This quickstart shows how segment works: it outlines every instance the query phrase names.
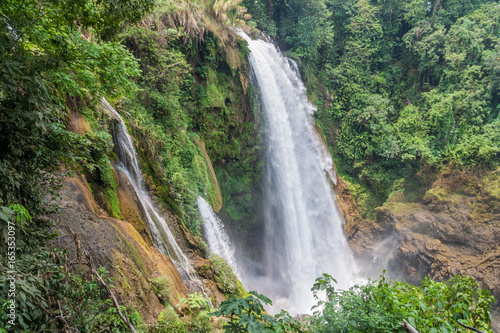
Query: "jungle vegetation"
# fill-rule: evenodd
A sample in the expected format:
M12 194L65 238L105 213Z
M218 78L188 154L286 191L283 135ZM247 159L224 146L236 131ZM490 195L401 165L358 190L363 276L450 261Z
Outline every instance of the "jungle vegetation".
M105 270L70 261L67 250L49 248L47 242L55 237L53 223L42 216L57 209L50 205L50 196L57 196L61 175L84 173L94 190L105 188L111 202L109 214L120 218L119 208L112 202L116 191L111 164L115 159L108 120L97 107L104 96L120 109L137 143L148 185L194 234L200 233L195 204L197 195L205 195L212 204L224 199L226 216L237 222L251 218L254 189L259 180L258 133L242 109L249 102L243 98L247 73L245 45L233 37L228 24L255 26L272 35L302 66L313 101L318 107L317 117L344 174L366 187L378 205L413 177L424 181L443 168L497 168L500 138L499 120L500 48L499 39L500 9L495 2L464 1L270 0L221 1L85 0L4 0L0 2L0 200L1 271L0 331L35 332L45 331L124 332L128 330L102 285L92 278L93 268L108 285L113 285ZM121 308L130 323L145 332L211 332L222 329L232 332L338 331L343 332L403 331L397 323L404 318L424 332L452 332L458 322L484 330L489 330L491 297L469 278L457 278L444 284L426 280L420 288L382 280L342 291L335 290L331 276L322 276L313 287L313 292L326 291L326 300L320 300L309 322L301 323L284 312L273 317L263 311L263 304L271 301L257 292L230 299L215 311L204 297L196 293L181 301L186 312L182 319L168 303L155 325L143 325L139 311L126 306ZM16 268L18 319L15 327L8 326L8 281L7 240L14 225L17 237ZM92 128L84 134L71 133L66 127L71 111L80 113ZM219 199L208 167L202 156L201 140L206 146L225 196ZM162 300L169 300L168 280L153 281ZM232 280L218 282L233 292L239 288ZM224 317L218 325L211 323L211 314Z
M409 189L406 194L408 201L421 198L416 188L432 184L438 174L446 169L459 170L471 169L492 170L498 167L500 148L499 100L500 46L499 39L500 7L496 1L466 0L433 1L415 0L334 0L244 0L258 27L268 32L277 40L285 54L300 61L311 100L318 106L317 118L328 140L338 168L344 178L362 187L369 197L366 201L365 217L373 217L373 208L382 205L392 193Z

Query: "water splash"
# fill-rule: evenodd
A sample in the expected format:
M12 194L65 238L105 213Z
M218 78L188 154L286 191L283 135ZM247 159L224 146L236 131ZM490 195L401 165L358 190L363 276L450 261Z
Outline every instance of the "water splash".
M309 102L305 93L306 89L292 67L293 63L283 57L274 45L262 40L252 40L242 31L237 32L247 41L250 51L249 60L259 88L264 117L266 152L266 168L264 178L265 195L263 211L265 223L265 253L263 261L243 271L243 280L245 285L267 295L274 301L275 309L284 308L292 313L309 313L315 301L310 290L316 278L325 272L331 274L339 283L340 287L347 288L353 278L356 266L342 230L343 220L335 203L335 198L328 180L336 181L335 175L331 170L333 165L330 154L325 149L314 130L314 106Z
M232 268L236 275L239 275L237 264L235 257L235 252L233 248L228 235L226 232L222 223L211 207L202 197L198 197L197 202L198 208L204 222L203 227L210 252L219 256L225 260Z
M167 223L155 206L148 192L144 189L143 184L142 176L133 144L132 139L127 130L123 120L116 110L103 98L102 104L113 119L117 120L117 128L114 133L115 147L119 163L118 168L124 171L132 186L140 202L142 210L150 228L155 246L164 254L166 254L171 258L184 281L188 286L190 290L197 291L203 290L201 283L197 277L190 261L179 246Z

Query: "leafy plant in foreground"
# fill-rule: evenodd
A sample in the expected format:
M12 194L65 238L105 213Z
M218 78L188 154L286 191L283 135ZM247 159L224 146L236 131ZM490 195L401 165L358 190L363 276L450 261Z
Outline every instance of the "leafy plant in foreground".
M388 282L384 276L378 281L370 281L364 285L356 285L346 290L335 289L333 285L336 281L328 273L317 279L312 289L318 301L312 322L312 328L314 332L406 332L399 324L404 318L421 333L453 332L463 330L457 322L491 333L491 318L490 307L495 301L488 291L481 289L477 283L471 277L457 276L446 282L436 282L426 277L419 287L400 282ZM321 300L318 291L326 291L326 300Z
M181 298L178 306L182 307L182 311L185 315L182 317L182 321L186 324L186 328L191 332L196 333L209 333L213 332L213 327L210 318L211 318L210 313L213 309L212 304L210 299L205 297L200 293L194 293L185 298Z
M305 332L299 321L291 317L289 313L283 310L277 315L273 317L265 312L263 303L268 305L272 305L271 300L265 296L254 291L251 291L249 296L245 298L232 298L221 303L218 311L212 314L219 316L229 317L229 321L223 327L226 332L247 332L251 333L266 332Z

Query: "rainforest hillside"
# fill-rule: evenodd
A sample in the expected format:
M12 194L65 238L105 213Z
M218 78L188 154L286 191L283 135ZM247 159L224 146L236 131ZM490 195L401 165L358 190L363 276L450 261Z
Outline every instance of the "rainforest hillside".
M405 332L411 324L420 332L491 331L491 307L500 293L500 191L500 123L499 119L500 51L500 8L496 2L453 1L277 0L3 0L0 9L0 332ZM262 258L265 226L262 217L264 158L262 105L248 60L250 50L236 31L240 28L253 38L273 39L286 56L296 60L310 100L317 108L314 119L332 154L339 177L335 191L346 222L344 230L365 275L383 273L369 268L387 268L387 276L414 283L388 281L386 275L345 291L335 288L335 276L324 274L311 286L317 305L306 318L293 318L285 311L272 316L263 308L272 302L258 291L247 292L228 264L208 250L196 199L203 196L224 223L236 247L252 261ZM137 157L140 192L130 173L132 162L123 158L120 133L123 129L130 135L131 155ZM159 239L168 229L189 265L187 270ZM146 208L141 200L146 196L154 208ZM151 222L153 209L161 218ZM161 221L164 231L154 229Z
M258 134L251 105L246 44L233 33L232 27L245 25L246 10L235 2L70 1L8 1L1 4L1 102L0 197L2 229L2 298L1 326L13 331L61 330L94 331L105 330L119 332L127 329L106 286L114 283L114 291L134 327L143 321L157 325L160 311L173 316L184 306L191 321L201 311L202 322L187 325L209 325L208 304L218 305L228 295L242 295L241 285L224 261L215 257L209 260L206 245L201 237L200 217L196 204L197 196L203 196L217 212L222 208L223 198L217 177L225 189L227 214L241 220L252 205L250 184L257 182ZM105 97L120 113L130 133L148 193L158 205L162 218L197 271L193 277L181 276L171 259L154 245L155 237L145 210L120 158L118 136L120 120L101 104ZM203 280L203 286L190 286L190 279ZM8 313L16 313L15 320L8 325ZM9 300L15 301L15 311L7 309ZM10 292L14 286L20 292ZM205 296L196 293L204 290Z
M499 100L500 47L499 40L500 7L493 1L293 1L263 1L243 1L260 27L270 32L288 56L300 60L311 99L318 108L316 116L332 148L339 170L345 178L359 185L360 207L364 216L374 219L374 208L383 204L390 197L403 195L407 200L414 201L420 198L443 170L494 170L498 167L500 143Z

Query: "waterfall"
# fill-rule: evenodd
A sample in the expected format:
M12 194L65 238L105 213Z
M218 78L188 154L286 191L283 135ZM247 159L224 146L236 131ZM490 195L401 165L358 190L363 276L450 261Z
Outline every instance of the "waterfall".
M301 77L298 65L297 64L293 59L287 58L286 58L289 63L289 64L299 79L301 79Z
M242 271L245 287L255 289L271 298L275 309L283 308L294 314L311 312L311 306L315 304L311 290L314 280L323 273L330 273L339 283L338 287L347 288L354 277L355 263L342 230L343 220L335 203L335 195L332 190L328 178L336 182L331 156L319 139L314 129L313 115L316 109L307 99L305 87L296 73L295 63L282 56L275 46L263 40L252 40L242 31L237 32L247 41L250 52L249 59L260 93L265 128L266 162L265 173L263 178L265 195L263 209L265 228L265 245L263 262Z
M186 284L195 291L202 289L201 284L196 275L190 261L180 248L176 241L174 236L170 230L167 223L155 206L148 192L144 189L143 184L142 176L133 144L132 139L127 130L123 120L116 110L103 98L102 104L113 119L117 120L118 127L114 134L115 146L116 151L119 162L117 168L123 170L132 186L138 198L150 229L153 239L155 245L162 253L167 255L171 258Z
M203 227L210 252L219 256L225 260L231 267L234 273L238 275L238 270L234 252L229 238L222 223L210 206L202 197L198 197L197 203L199 212L202 217L204 222Z

